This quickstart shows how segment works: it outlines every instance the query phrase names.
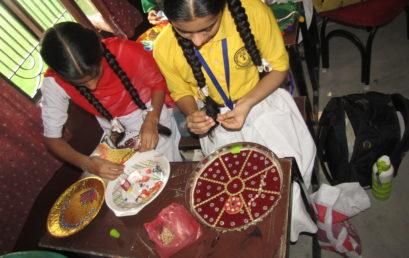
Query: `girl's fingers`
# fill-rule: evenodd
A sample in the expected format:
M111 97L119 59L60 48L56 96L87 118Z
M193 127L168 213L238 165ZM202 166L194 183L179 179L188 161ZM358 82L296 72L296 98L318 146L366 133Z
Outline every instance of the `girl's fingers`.
M141 142L140 149L138 149L142 152L148 151L154 149L155 149L156 146L159 140L159 136L157 134L149 133L147 134L142 134L141 137Z
M210 130L210 128L214 126L215 124L215 122L211 118L208 120L203 121L205 122L193 123L188 123L188 127L193 133L197 134L201 134L205 133Z
M99 164L98 175L104 178L106 178L110 180L112 180L116 178L123 173L124 169L124 165L122 164L113 163L113 162L99 158L98 161Z

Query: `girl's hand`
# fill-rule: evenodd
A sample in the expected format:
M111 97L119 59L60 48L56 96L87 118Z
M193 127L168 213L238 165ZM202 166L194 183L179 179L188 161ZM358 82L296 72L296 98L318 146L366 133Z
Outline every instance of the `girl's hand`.
M159 140L159 135L157 126L158 122L154 120L156 119L150 119L148 115L145 119L144 123L142 125L139 136L140 138L140 147L139 152L143 152L155 149Z
M113 180L123 173L124 169L124 165L122 164L113 163L113 162L106 160L96 156L93 156L88 158L84 166L84 170L101 177L106 179Z
M199 135L207 132L215 125L215 121L210 117L206 115L207 114L203 111L195 111L186 117L187 126L191 132Z
M228 129L235 130L239 130L243 125L249 112L250 112L251 107L245 104L239 100L233 110L227 111L226 113L222 114L218 114L217 121L221 123L222 126Z
M148 12L148 20L151 24L155 25L161 22L160 19L164 16L157 16L157 12L156 10L152 10Z

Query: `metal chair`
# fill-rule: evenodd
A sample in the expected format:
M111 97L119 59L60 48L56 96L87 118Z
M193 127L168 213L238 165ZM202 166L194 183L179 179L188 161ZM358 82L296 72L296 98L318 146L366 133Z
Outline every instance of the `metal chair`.
M318 13L323 18L320 36L321 46L322 64L323 68L329 68L329 40L334 37L343 37L349 40L359 49L361 56L361 80L365 85L369 84L370 78L371 53L373 40L378 29L390 22L400 14L404 9L406 13L407 27L407 36L409 40L409 0L369 0L359 3L343 7L334 10ZM369 32L367 40L365 44L353 33L345 29L336 29L326 34L326 29L328 21L332 21L354 27L366 28Z

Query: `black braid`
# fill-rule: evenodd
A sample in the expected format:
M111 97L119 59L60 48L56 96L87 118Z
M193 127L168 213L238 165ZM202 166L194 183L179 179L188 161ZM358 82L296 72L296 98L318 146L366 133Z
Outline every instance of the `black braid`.
M144 102L141 100L139 95L137 91L134 87L126 73L123 70L120 66L115 57L101 41L101 44L104 50L103 53L105 58L110 66L116 74L121 81L125 88L130 94L135 104L142 110L146 110L147 108ZM158 132L163 135L170 136L172 131L168 128L158 123Z
M182 49L185 57L188 63L191 67L193 74L198 83L198 85L201 89L206 86L205 78L201 68L202 66L198 58L195 54L194 49L194 45L191 40L186 39L182 37L174 30L173 30L178 42ZM220 114L220 109L215 101L209 96L204 99L205 105L204 110L208 116L212 118L216 123L212 130L218 123L216 120L218 112Z
M75 86L76 88L87 100L101 115L109 121L110 121L114 118L113 117L109 112L91 92L87 87L83 86Z
M128 76L127 75L122 69L117 61L115 57L103 43L101 43L104 51L103 52L105 58L110 66L116 74L121 81L125 88L130 94L134 102L140 109L144 110L148 109L143 101L141 101L139 94L133 86Z
M113 117L109 112L109 111L105 109L98 99L93 95L87 87L83 86L75 86L78 91L86 98L89 103L95 107L100 114L108 120L110 121L114 118ZM114 146L118 146L119 142L124 138L126 132L122 132L120 133L112 130L110 138L114 145Z
M228 7L236 24L236 28L245 45L245 47L255 65L260 67L262 64L262 59L259 51L256 45L248 20L248 18L242 5L240 0L227 0ZM194 45L191 40L186 39L181 36L173 29L175 35L187 61L191 68L194 76L197 81L200 88L202 88L206 85L205 78L202 71L200 62L194 51ZM205 100L205 111L207 115L211 117L216 121L217 114L221 112L216 102L209 96ZM264 77L265 73L264 71L260 73L260 78ZM175 13L175 18L178 17L179 13Z
M228 7L236 24L236 28L240 35L245 45L245 47L251 58L253 62L256 66L262 66L261 56L254 39L254 35L252 34L250 26L247 15L244 8L242 6L240 0L227 0ZM265 76L265 72L261 72L260 77Z

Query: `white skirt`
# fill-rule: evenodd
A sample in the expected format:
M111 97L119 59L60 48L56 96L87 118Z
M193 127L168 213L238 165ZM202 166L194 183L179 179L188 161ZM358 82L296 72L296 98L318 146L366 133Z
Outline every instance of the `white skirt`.
M303 178L307 190L311 182L311 178L316 152L316 148L313 139L297 106L292 97L286 90L279 88L269 96L252 108L247 117L245 123L240 131L229 131L221 126L217 126L213 132L212 137L204 136L200 138L201 148L206 156L221 147L227 144L244 141L257 143L271 149L279 158L290 157L294 157L297 163ZM317 229L316 225L311 219L306 211L302 201L298 184L293 184L291 222L291 235L290 240L293 242L297 241L299 233L304 232L316 233ZM229 108L221 108L221 113L225 113Z
M173 112L164 105L162 108L160 117L159 122L164 126L168 127L172 132L170 136L159 135L159 140L157 146L155 150L165 155L168 160L172 162L177 161L182 161L182 159L179 150L179 143L181 136L177 126L176 121L173 115ZM138 109L132 113L118 118L121 123L125 128L126 132L139 132L143 122L142 110ZM110 122L104 118L96 116L98 121L105 133L110 130ZM148 102L147 105L151 105Z

